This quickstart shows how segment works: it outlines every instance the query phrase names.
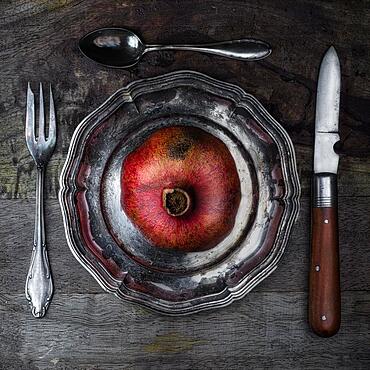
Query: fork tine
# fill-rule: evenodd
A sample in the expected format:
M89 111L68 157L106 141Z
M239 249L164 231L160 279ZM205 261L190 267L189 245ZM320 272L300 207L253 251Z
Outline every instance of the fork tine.
M40 83L40 93L39 112L39 128L38 141L44 141L45 139L45 122L44 105L43 92L42 83Z
M50 111L49 126L48 141L50 141L50 144L53 145L55 144L56 138L56 123L55 110L53 96L51 84L49 85L50 97Z
M26 140L28 145L32 144L30 143L35 143L35 120L34 99L34 95L30 87L30 83L28 81L27 94L27 99L26 120Z

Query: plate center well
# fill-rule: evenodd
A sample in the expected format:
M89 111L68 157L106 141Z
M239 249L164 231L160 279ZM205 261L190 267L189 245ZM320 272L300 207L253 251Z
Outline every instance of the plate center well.
M142 125L143 129L131 135L119 144L108 162L102 186L102 203L106 222L112 235L123 250L137 261L151 268L172 272L194 270L214 263L232 251L237 245L240 238L247 233L251 218L255 210L258 189L254 172L247 154L230 133L208 121L198 117L161 117Z

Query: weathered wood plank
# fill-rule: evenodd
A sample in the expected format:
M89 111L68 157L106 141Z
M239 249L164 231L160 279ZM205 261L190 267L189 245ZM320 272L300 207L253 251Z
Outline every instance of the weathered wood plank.
M0 294L8 292L10 287L18 292L23 291L25 278L29 263L33 230L33 220L34 202L30 200L0 200L0 240L2 241L0 263ZM369 268L370 254L369 242L370 228L369 218L370 212L370 205L369 198L342 197L339 212L341 264L341 282L343 290L370 290ZM46 214L49 252L55 284L56 293L81 293L85 292L96 293L101 292L100 286L96 283L94 278L74 259L66 243L59 205L56 200L47 201ZM309 244L309 198L303 198L299 220L295 226L285 254L278 269L256 289L263 291L307 291L307 285L310 249Z
M338 1L334 4L329 2L284 1L284 5L275 1L220 1L184 2L184 9L179 13L177 1L106 2L94 1L16 1L0 3L0 77L3 82L0 87L0 118L2 125L0 136L0 198L33 198L34 167L25 145L23 136L26 82L50 81L54 84L58 112L59 136L56 152L50 164L47 188L50 197L56 197L59 175L73 131L80 120L120 87L133 80L181 69L194 69L229 82L236 83L260 99L275 118L282 122L292 137L297 149L299 168L302 179L304 194L308 194L311 163L314 102L318 66L325 48L333 43L337 46L342 63L343 77L341 127L345 151L351 155L341 163L340 193L348 195L359 193L370 195L369 177L370 153L370 92L369 88L370 42L367 36L370 31L370 12L364 10L368 5L366 1L354 2ZM77 48L77 41L86 31L106 25L124 25L137 31L149 42L200 42L250 36L265 39L273 45L274 52L268 60L256 63L245 63L193 53L169 52L147 54L139 65L129 71L110 70L96 65L82 57Z
M53 307L44 319L38 320L31 317L27 309L23 307L23 294L1 294L0 299L0 317L2 324L0 335L0 358L2 365L6 364L7 369L69 369L73 368L88 369L157 369L189 369L194 368L211 369L272 368L276 369L299 368L321 369L325 368L356 369L367 369L370 365L370 353L368 349L370 338L369 324L370 308L370 294L361 292L346 292L343 296L343 308L342 327L337 336L327 339L318 338L308 330L306 319L307 294L303 293L252 292L248 298L222 309L185 317L172 318L156 314L131 304L123 304L113 297L106 294L61 294L54 296Z
M370 365L369 337L370 329L369 241L370 229L370 74L370 1L351 1L257 0L203 1L129 0L110 2L95 0L10 0L0 1L0 222L0 369L174 369L311 368L368 369ZM94 109L116 90L131 81L180 69L192 69L240 86L257 97L289 132L295 145L303 194L301 213L280 266L275 272L244 299L226 308L181 318L170 318L158 315L104 293L95 281L75 260L67 247L57 200L58 180L73 131L82 118ZM321 339L313 335L306 324L309 241L309 192L311 171L316 79L320 60L326 48L332 44L336 45L342 66L341 132L347 157L341 159L339 180L340 210L341 272L343 296L343 321L340 333L333 338ZM26 83L29 79L35 87L38 81L53 82L58 116L58 144L50 165L46 184L48 240L56 290L47 316L41 320L32 319L22 291L30 257L33 226L35 169L24 142L24 124ZM255 63L245 63L193 53L177 52L152 53L145 56L140 64L128 71L110 70L96 65L83 58L77 49L77 41L86 32L102 26L124 26L138 32L147 43L202 42L249 37L261 38L271 43L275 52L267 60Z

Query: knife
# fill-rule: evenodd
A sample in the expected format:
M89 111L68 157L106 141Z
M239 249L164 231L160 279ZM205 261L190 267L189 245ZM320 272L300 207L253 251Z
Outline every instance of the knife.
M327 51L322 60L319 73L316 104L314 156L314 172L312 184L312 203L311 258L309 288L309 322L312 330L318 335L326 337L332 336L339 330L341 317L341 307L339 267L338 224L337 201L337 174L339 157L334 150L334 146L339 140L338 124L340 100L340 63L335 49L332 45Z

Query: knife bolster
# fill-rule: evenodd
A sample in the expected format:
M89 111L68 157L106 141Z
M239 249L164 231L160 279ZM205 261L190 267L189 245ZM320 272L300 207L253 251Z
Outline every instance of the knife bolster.
M314 208L320 208L337 207L337 175L332 173L319 173L314 175L313 180L312 199Z

